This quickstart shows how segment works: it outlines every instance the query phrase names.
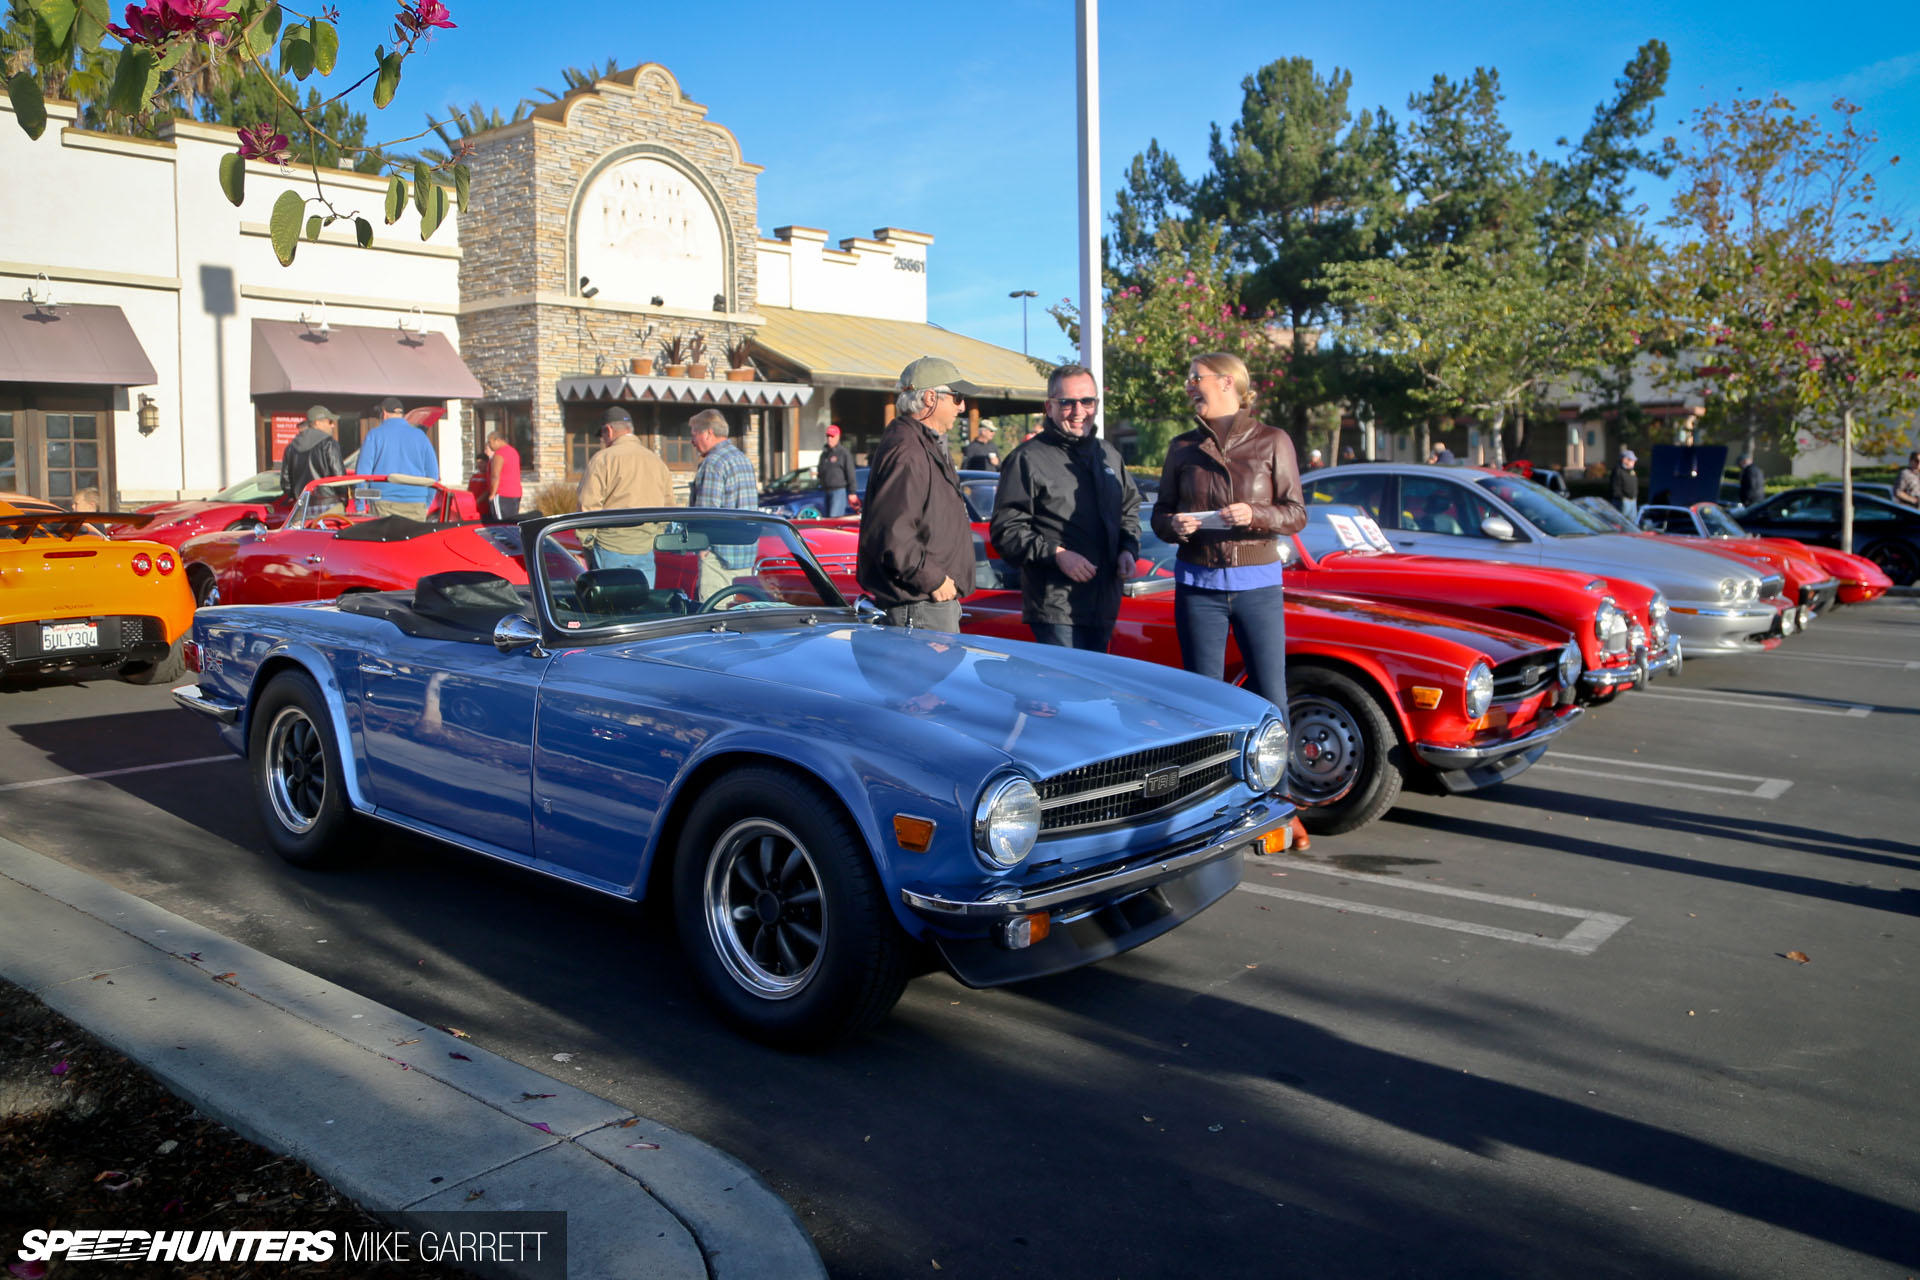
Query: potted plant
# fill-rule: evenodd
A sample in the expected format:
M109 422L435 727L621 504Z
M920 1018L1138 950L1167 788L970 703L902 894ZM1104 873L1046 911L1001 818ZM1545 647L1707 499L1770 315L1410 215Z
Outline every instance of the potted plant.
M703 334L696 332L687 347L687 376L696 379L706 379L709 371L705 358L705 340Z
M637 356L630 358L630 370L633 375L647 376L652 375L654 363L653 358Z
M725 351L730 367L727 373L728 381L753 381L757 375L751 361L749 350L749 339L743 335L725 347Z
M683 377L687 375L687 343L685 338L676 335L663 340L660 351L665 367L664 371L667 376L676 377Z

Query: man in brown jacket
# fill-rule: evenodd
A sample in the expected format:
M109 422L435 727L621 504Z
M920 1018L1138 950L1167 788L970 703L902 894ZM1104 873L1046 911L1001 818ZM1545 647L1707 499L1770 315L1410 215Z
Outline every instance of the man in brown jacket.
M675 505L671 474L661 457L636 439L628 410L615 405L604 412L601 449L591 457L577 495L581 511L632 508L669 507ZM595 568L630 567L642 569L651 581L654 576L654 532L649 528L586 529L580 531L581 542L588 544Z
M859 537L857 575L860 585L885 613L888 624L953 632L960 630L960 598L974 590L974 558L971 527L946 439L966 399L980 393L949 360L925 356L902 370L896 398L896 415L871 455Z

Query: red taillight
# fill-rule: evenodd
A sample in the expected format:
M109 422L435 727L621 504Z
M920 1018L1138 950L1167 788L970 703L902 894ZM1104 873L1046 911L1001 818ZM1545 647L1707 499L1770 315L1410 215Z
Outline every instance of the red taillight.
M182 657L186 669L197 674L202 672L200 647L195 641L188 639L182 642Z
M176 568L176 561L170 553L162 552L155 559L156 566L163 575L173 573Z
M152 559L146 552L139 552L132 557L130 563L133 570L138 576L144 576L151 572L153 565Z

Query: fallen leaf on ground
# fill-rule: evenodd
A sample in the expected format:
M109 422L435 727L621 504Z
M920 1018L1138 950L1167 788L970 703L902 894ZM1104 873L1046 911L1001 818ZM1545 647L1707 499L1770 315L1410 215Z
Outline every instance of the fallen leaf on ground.
M483 1197L485 1193L484 1189L477 1189L466 1195L466 1201L470 1202L479 1198Z
M554 1131L544 1122L529 1122L530 1126L552 1135Z
M394 1043L395 1047L404 1047L420 1043L419 1038L395 1040Z
M465 1031L455 1027L449 1026L442 1026L440 1029L460 1039L471 1039L470 1035Z
M633 1127L639 1123L638 1117L632 1117L621 1122L617 1127L624 1128L629 1128ZM553 1095L529 1095L542 1097Z
M237 972L231 971L213 976L212 980L230 985L234 985L231 980L237 977Z
M564 1063L572 1061L574 1055L571 1053L557 1053L552 1055L552 1060L557 1062Z
M656 1150L660 1149L659 1144L648 1142L640 1142L636 1143L626 1144L628 1149L637 1149Z
M1803 952L1798 950L1793 950L1786 953L1786 958L1795 962L1803 964L1810 963L1810 957Z
M450 1058L465 1061L473 1061L470 1057L462 1053L450 1051L448 1055Z

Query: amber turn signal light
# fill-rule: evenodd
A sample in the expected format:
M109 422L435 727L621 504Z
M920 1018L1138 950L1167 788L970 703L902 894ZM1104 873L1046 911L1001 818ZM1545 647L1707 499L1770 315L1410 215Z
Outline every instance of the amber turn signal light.
M1290 844L1291 831L1290 826L1283 826L1266 832L1263 838L1262 850L1264 854L1273 854L1285 852Z
M895 815L893 825L896 842L906 851L918 853L928 852L934 833L936 824L931 820L903 815Z
M1442 697L1442 690L1434 687L1413 686L1410 690L1413 703L1418 709L1429 710L1437 708L1440 704Z

